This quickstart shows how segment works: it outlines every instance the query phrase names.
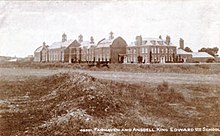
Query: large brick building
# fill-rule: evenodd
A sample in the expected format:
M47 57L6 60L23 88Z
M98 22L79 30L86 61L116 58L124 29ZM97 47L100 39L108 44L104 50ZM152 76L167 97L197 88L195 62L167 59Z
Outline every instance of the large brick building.
M114 33L110 32L109 38L104 38L96 44L91 36L89 41L84 41L82 35L79 35L78 40L67 40L67 37L65 33L62 36L62 40L58 42L54 42L53 44L49 46L43 43L43 45L37 48L34 53L34 61L41 62L55 62L84 63L181 63L188 62L186 63L197 62L206 62L215 58L206 53L198 53L192 52L192 53L184 51L184 40L180 37L179 44L179 49L171 43L170 36L166 36L166 38L164 41L160 35L159 38L142 38L142 36L136 36L136 40L128 46L125 40L121 37L114 38L113 34Z
M124 56L126 56L126 52L127 44L125 40L121 37L114 38L113 34L114 33L110 32L110 35L108 39L105 38L99 41L95 49L95 58L96 62L102 62L119 63L123 63L124 61Z
M106 62L115 63L123 63L123 59L126 54L126 50L127 44L124 39L120 37L114 38L112 31L108 39L105 38L101 40L96 44L93 37L90 38L90 41L85 41L83 40L83 36L81 35L78 36L78 40L74 40L72 44L70 44L67 48L69 51L69 63L75 63L86 62L93 63L97 62L102 63Z
M60 42L55 42L50 46L49 46L48 50L49 48L48 54L49 52L49 62L68 62L69 58L69 49L67 47L73 44L73 40L67 40L67 37L65 33L62 36L62 41Z
M176 46L175 46L170 42L170 38L168 35L164 41L161 37L161 36L158 38L143 38L142 40L142 36L136 36L136 41L130 44L127 48L127 61L125 62L130 63L164 63L173 62L175 61L176 51Z
M75 40L74 41L69 47L68 45L69 53L69 63L73 63L88 62L94 62L95 60L95 49L96 43L95 45L93 37L90 38L90 41L83 41L83 36L81 35L79 35L78 40L79 41Z

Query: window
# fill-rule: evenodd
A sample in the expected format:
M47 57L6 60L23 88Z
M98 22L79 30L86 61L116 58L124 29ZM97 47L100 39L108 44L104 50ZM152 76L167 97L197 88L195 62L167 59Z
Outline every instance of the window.
M170 54L173 54L173 50L171 48L170 50Z
M133 58L133 62L136 62L136 56L134 54Z
M136 49L133 49L133 53L136 54Z
M145 49L145 53L147 53L147 46Z
M109 56L108 53L106 59L107 57L107 61L109 61Z
M130 54L130 49L131 48L127 49L127 53Z
M145 53L145 49L146 48L142 47L142 53Z
M155 40L151 40L153 41L149 41L154 45L156 44L156 41Z

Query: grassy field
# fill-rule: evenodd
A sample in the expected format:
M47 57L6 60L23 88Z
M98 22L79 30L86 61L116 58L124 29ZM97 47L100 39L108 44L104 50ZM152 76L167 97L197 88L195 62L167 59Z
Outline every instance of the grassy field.
M216 73L218 65L194 66L192 67L205 67L201 69L209 69L210 72L190 74L186 72L170 72L166 71L154 73L152 69L144 72L136 72L129 70L126 72L115 72L106 68L91 68L82 69L63 67L44 67L38 64L38 68L33 66L18 66L18 64L3 64L0 69L1 74L0 79L0 135L8 136L9 135L104 135L168 135L196 135L201 136L218 135L220 132L211 132L211 128L220 128L220 94L219 73ZM170 128L201 128L206 131L192 132L171 132ZM121 130L125 128L129 130L126 131L114 132L98 132L95 128L116 128ZM143 128L147 128L155 130L155 132L137 132L134 128L138 129ZM141 65L139 69L146 69L141 67L148 67L148 65ZM167 128L169 132L160 132L158 129L165 131ZM86 129L90 132L82 132L81 129ZM118 67L116 64L109 67ZM189 79L189 81L183 80L184 79ZM151 69L155 66L150 66Z
M101 67L95 67L97 66L91 67L87 65L89 64L83 63L79 64L61 63L47 63L27 62L0 62L0 67L3 68L24 68L45 69L59 69L63 68L68 69L77 69L95 71L120 71L127 72L152 73L185 73L192 74L190 73L199 74L220 74L220 63L178 63L158 64L109 64L109 68L100 66Z

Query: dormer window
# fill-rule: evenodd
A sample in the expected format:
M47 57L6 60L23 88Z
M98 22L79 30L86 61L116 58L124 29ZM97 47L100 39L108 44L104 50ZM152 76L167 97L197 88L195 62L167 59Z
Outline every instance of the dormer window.
M155 40L151 40L153 41L149 41L154 45L156 45L156 41Z

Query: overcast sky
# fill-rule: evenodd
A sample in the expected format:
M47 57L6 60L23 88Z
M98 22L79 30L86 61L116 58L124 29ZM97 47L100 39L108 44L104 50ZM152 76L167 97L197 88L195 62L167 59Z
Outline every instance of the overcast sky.
M67 35L67 39L76 39L80 33L84 36L84 40L89 40L90 36L93 36L96 43L103 38L109 36L109 32L113 31L115 37L120 36L124 38L128 45L135 40L135 36L140 35L143 37L158 37L160 34L164 40L167 34L171 36L171 42L177 46L179 46L179 37L183 38L185 41L185 46L189 46L194 51L196 51L202 47L220 47L220 4L219 0L175 0L129 1L119 1L114 0L110 1L62 1L52 2L48 1L16 2L17 1L8 2L0 1L0 55L23 57L33 54L35 49L40 46L41 46L44 41L49 45L57 41L61 41L61 35L65 32Z

